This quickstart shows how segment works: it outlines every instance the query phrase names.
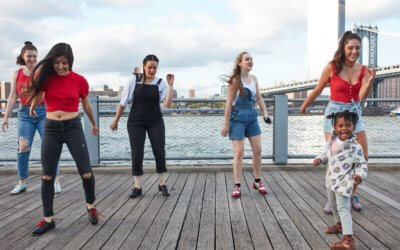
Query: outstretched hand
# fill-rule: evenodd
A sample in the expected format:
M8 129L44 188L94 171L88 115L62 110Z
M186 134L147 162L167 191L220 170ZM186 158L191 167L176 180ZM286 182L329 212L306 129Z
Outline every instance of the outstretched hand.
M320 158L316 158L315 160L314 158L313 165L313 166L317 167L318 166L321 164L321 159Z

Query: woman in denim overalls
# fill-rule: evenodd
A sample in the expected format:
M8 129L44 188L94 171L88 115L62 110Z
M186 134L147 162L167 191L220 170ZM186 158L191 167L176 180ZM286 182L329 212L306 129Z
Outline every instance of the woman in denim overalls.
M224 127L221 132L224 137L229 134L229 139L232 141L234 154L233 170L234 178L234 189L231 197L236 198L240 197L240 178L242 173L242 169L244 150L244 138L248 137L253 153L253 167L255 180L252 187L264 195L268 193L261 180L261 131L257 120L258 114L254 104L257 103L262 111L265 119L269 117L266 107L259 91L257 77L248 73L252 70L253 64L251 55L246 52L242 52L236 58L233 72L228 81L229 87L226 102Z
M330 138L333 129L331 122L327 117L327 115L348 110L357 114L358 118L355 131L357 142L361 145L363 150L365 159L368 160L368 151L367 138L361 114L361 110L360 101L367 98L371 90L375 76L375 70L362 65L357 62L360 55L361 39L357 34L347 31L342 36L337 50L332 61L324 69L317 85L301 106L300 112L305 113L306 107L312 103L321 93L328 83L330 84L331 95L330 100L324 115L324 129L326 142ZM361 205L355 194L357 187L356 183L353 187L353 194L351 201L353 208L358 211L361 210ZM329 214L332 214L332 209L329 203L325 207L324 211Z

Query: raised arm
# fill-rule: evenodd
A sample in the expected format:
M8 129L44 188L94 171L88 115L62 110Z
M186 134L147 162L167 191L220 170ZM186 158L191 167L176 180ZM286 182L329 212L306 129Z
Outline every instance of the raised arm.
M303 103L300 108L300 113L305 113L308 106L321 94L323 90L329 82L331 76L333 72L333 70L331 64L328 64L324 69L318 82L316 86L310 94L311 95L308 95L306 99Z
M368 96L370 92L373 85L374 80L376 75L376 73L375 69L371 68L368 68L368 70L366 70L366 72L363 78L362 79L362 84L359 92L359 96L360 100L365 100Z
M167 74L166 79L167 79L168 87L168 92L166 97L163 102L163 103L166 108L170 108L172 107L173 93L174 75L172 74Z
M16 78L18 71L16 70L13 74L11 78L11 90L7 101L7 105L2 123L2 129L4 133L7 128L8 130L9 123L8 119L16 103L18 96L16 86Z

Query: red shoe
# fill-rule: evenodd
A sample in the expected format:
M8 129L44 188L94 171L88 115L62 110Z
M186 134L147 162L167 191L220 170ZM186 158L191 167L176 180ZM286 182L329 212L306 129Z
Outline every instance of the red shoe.
M254 182L253 184L253 188L259 191L260 194L265 195L267 194L267 191L262 181L258 181L260 182Z
M233 198L239 198L241 194L240 189L240 187L239 186L235 186L233 191L231 195Z

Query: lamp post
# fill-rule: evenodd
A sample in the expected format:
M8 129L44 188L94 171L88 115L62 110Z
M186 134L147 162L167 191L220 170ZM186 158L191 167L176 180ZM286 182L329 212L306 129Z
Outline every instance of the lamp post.
M143 73L143 68L141 67L134 67L133 72L132 72L136 77L136 82L140 82L142 81Z

